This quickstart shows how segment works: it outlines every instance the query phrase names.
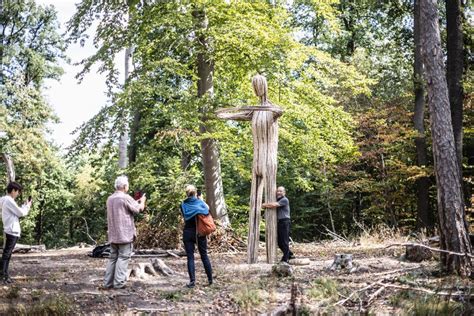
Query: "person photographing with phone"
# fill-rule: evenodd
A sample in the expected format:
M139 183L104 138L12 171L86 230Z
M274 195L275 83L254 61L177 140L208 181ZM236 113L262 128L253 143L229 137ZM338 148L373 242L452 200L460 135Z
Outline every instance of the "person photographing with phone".
M186 199L180 204L180 209L185 221L185 224L183 230L183 242L187 257L187 265L190 282L185 286L188 288L194 288L196 283L194 253L196 243L208 280L208 285L213 285L212 266L207 251L207 240L206 236L199 236L197 232L197 216L200 214L205 215L209 214L209 206L202 200L202 195L198 195L198 191L194 185L187 185L185 189L186 195Z
M110 256L107 265L104 280L104 289L120 289L125 287L127 276L127 271L132 252L132 244L136 236L136 230L134 222L134 215L145 209L146 195L144 194L137 200L128 194L129 186L128 178L125 176L119 176L115 181L115 191L112 195L108 197L106 205L107 209L108 238L111 248Z
M10 182L7 187L7 195L0 199L0 205L2 212L2 218L5 236L5 241L1 261L1 270L0 275L2 280L5 284L9 284L13 282L8 271L12 252L21 234L21 230L19 218L26 216L29 212L32 202L31 196L29 197L27 202L20 208L15 201L15 200L24 188L21 185L15 182Z

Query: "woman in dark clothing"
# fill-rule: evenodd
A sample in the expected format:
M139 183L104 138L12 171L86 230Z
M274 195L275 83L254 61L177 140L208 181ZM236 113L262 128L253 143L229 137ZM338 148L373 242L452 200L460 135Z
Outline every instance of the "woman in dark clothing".
M195 271L194 254L195 244L197 243L199 252L203 263L208 280L210 286L213 283L211 263L207 253L207 240L206 236L197 236L196 225L197 220L196 215L200 214L207 215L209 212L209 207L203 200L197 197L197 189L192 185L188 185L186 188L186 194L187 198L181 203L181 211L185 220L185 225L183 231L183 241L187 257L187 265L190 282L185 286L192 289L195 285Z

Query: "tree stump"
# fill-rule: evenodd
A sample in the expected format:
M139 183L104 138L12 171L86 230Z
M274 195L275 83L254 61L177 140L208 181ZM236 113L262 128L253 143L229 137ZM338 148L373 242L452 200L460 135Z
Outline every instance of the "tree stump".
M351 254L336 254L334 258L334 261L330 267L329 270L334 271L344 269L351 271L353 270L353 264L352 259L353 261L353 255Z
M159 272L165 276L170 276L176 273L164 263L161 259L153 258L151 262L145 263L139 263L132 265L131 269L128 269L127 275L129 279L132 277L140 279L146 279L150 276L156 277L159 276Z
M164 263L163 260L155 258L150 260L152 264L154 269L159 272L166 276L170 276L175 274L175 272Z
M293 274L293 269L288 263L284 262L280 262L272 266L272 274L278 277L285 277L292 276Z
M424 260L428 260L432 258L433 256L432 252L428 249L420 246L416 246L408 245L406 247L405 259L408 261L413 262L420 262Z
M151 263L139 263L135 265L129 270L128 276L130 277L134 277L140 279L147 279L149 275L154 276L158 276L158 274L155 270Z

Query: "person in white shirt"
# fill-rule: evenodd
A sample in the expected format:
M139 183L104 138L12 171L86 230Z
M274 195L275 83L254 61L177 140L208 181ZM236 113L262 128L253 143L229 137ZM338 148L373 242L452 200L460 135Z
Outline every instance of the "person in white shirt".
M21 229L20 227L19 218L27 215L31 205L31 199L20 208L15 201L15 200L22 190L23 189L21 185L15 182L10 182L7 187L7 195L0 199L0 205L2 212L2 218L4 231L6 240L4 244L3 252L0 265L1 269L0 276L5 284L8 284L13 282L9 275L8 270L10 260L12 252L21 234Z

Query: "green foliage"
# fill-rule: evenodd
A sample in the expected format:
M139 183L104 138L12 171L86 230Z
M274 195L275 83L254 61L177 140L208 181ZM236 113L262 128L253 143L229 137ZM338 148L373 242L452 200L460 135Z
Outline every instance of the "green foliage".
M246 284L239 288L232 294L232 298L235 303L243 310L249 310L256 307L262 303L264 299L262 292L262 290L255 288L255 286L251 284Z
M312 285L308 292L308 296L313 299L318 301L322 300L326 300L331 301L338 299L338 287L337 282L331 279L327 278L318 278L312 281Z
M464 306L459 302L452 301L448 298L436 295L421 295L417 293L409 291L400 291L390 297L390 303L394 306L399 308L403 311L403 315L454 315L463 314L464 310Z
M34 205L31 215L22 221L25 241L45 242L48 246L63 246L79 241L106 241L105 201L112 191L114 178L123 172L129 176L131 191L142 190L148 195L147 214L138 216L139 245L173 247L179 239L180 215L178 205L184 197L183 188L188 182L203 187L201 140L211 137L217 141L228 212L234 231L246 235L253 149L250 123L217 120L214 111L219 108L257 104L250 81L256 73L265 74L269 84L268 100L285 110L279 121L278 184L285 186L291 203L293 238L312 241L333 225L338 233L355 233L354 220L368 228L382 224L412 228L415 220L415 182L420 176L432 176L431 166L416 167L412 116L412 1L296 0L292 2L202 0L196 1L81 1L68 25L69 42L93 40L97 52L82 61L81 80L95 64L106 76L111 101L93 117L76 130L77 136L65 159L45 138L48 124L58 120L42 96L44 78L58 78L62 71L57 66L64 53L64 44L57 31L56 13L53 8L37 6L32 0L7 1L0 19L8 31L1 50L3 70L0 74L0 129L5 135L0 138L0 149L13 155L19 183L27 184L24 196L33 195ZM213 93L198 98L197 64L200 53L205 53L213 70ZM130 165L125 171L117 168L117 145L120 134L130 130ZM121 83L115 57L126 48L132 48L133 65L127 82ZM471 115L465 121L467 150L472 147ZM467 70L465 87L468 101L472 93L471 72ZM97 27L94 37L89 39L86 31L95 23ZM197 13L205 14L204 22L197 19ZM208 131L203 132L204 120Z
M161 294L161 298L162 298L169 301L180 301L183 297L183 292L181 291L166 291Z
M18 299L20 296L20 288L16 286L11 286L8 291L6 295L7 298L10 299Z
M319 169L322 163L334 164L355 159L357 150L351 138L353 122L341 105L359 95L370 95L369 86L371 82L354 68L333 58L328 54L295 41L287 22L291 19L288 10L280 5L273 6L264 1L245 2L205 1L197 3L170 2L129 6L129 10L109 4L101 4L84 1L77 14L70 22L72 39L77 40L81 29L88 27L89 20L98 10L104 14L100 19L100 25L110 24L111 16L121 21L118 31L103 33L99 26L96 36L96 42L100 39L101 46L93 59L100 63L112 74L114 69L105 67L113 57L108 52L117 50L117 45L134 47L133 58L135 67L123 91L114 95L112 104L83 126L71 153L76 153L88 148L100 153L104 151L114 152L121 125L122 112L133 113L138 120L130 123L130 128L135 133L131 146L137 147L137 154L128 171L135 186L146 191L150 198L149 205L150 225L177 226L179 214L176 207L183 196L182 187L190 182L200 186L203 182L200 158L200 139L211 136L219 142L223 178L230 215L238 230L246 224L252 155L251 131L248 124L218 121L213 114L214 109L231 105L252 105L258 100L253 96L250 79L258 71L266 74L270 84L269 99L285 110L280 126L280 182L295 190L306 192L314 190L321 175ZM203 47L194 39L197 34L206 36L209 43L208 54L214 65L214 93L212 98L198 98L196 88L196 56ZM209 26L204 30L197 27L193 13L197 10L205 10ZM212 133L201 134L199 127L204 112ZM123 19L125 14L130 16L126 24ZM117 80L110 79L112 85Z
M29 215L22 222L22 242L28 243L39 242L46 242L47 246L55 245L64 236L63 227L56 227L71 208L69 187L70 175L56 147L47 140L48 124L57 122L57 118L44 99L42 92L44 79L57 78L63 72L58 66L59 61L65 58L64 53L65 47L64 42L58 31L59 26L54 8L36 5L33 0L5 1L0 16L0 23L5 32L2 39L0 79L0 130L5 134L0 139L0 151L9 153L15 165L16 181L24 185L25 189L22 196L17 199L21 205L29 194L33 197L33 207ZM6 187L6 177L1 177L0 186ZM4 165L0 169L4 172Z
M53 296L45 298L44 300L34 304L29 307L26 314L30 315L58 315L56 316L65 315L69 315L73 313L74 307L73 303L70 298L64 295L56 295L58 296Z

